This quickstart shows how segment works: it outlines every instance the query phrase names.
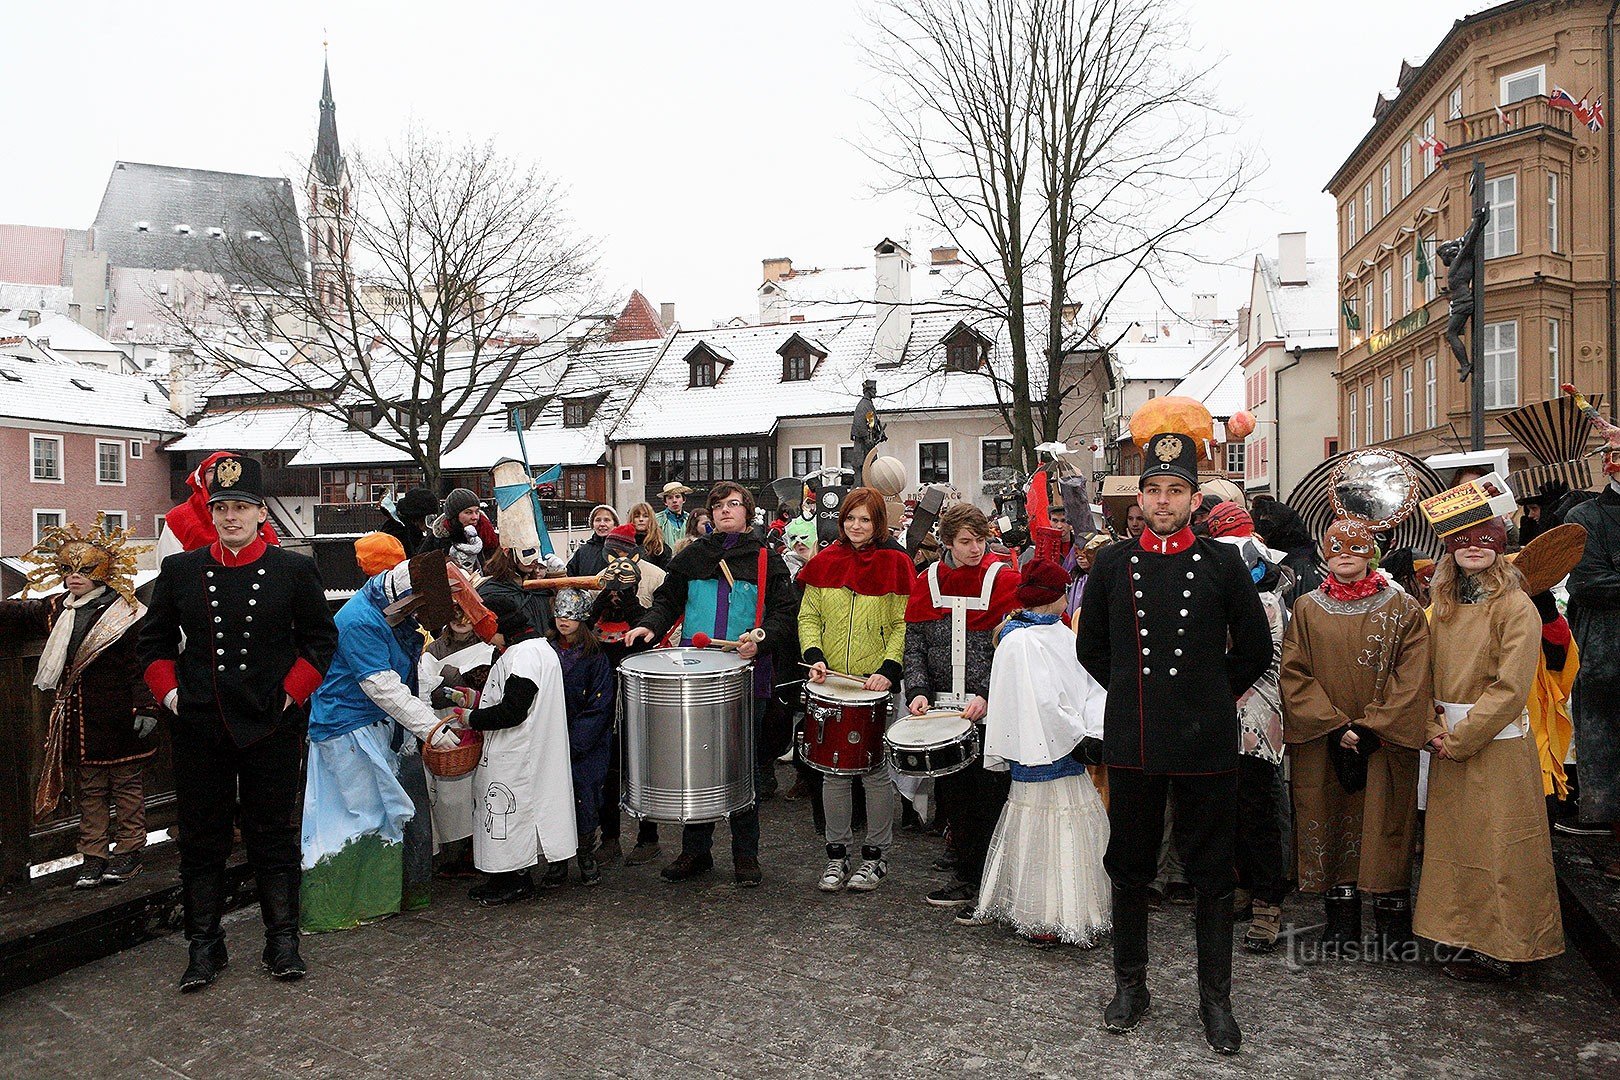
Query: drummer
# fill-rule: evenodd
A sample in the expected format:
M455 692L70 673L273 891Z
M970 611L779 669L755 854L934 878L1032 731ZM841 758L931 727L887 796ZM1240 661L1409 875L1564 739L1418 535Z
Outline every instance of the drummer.
M915 578L907 608L903 666L910 713L919 716L937 707L959 712L964 719L981 726L985 717L995 627L1019 605L1015 594L1021 578L1015 567L986 555L991 525L982 510L961 502L942 513L938 527L944 557ZM1010 775L974 765L935 781L939 808L949 826L956 857L954 882L927 895L927 902L939 907L967 908L960 921L970 923L989 842L1010 790Z
M873 488L859 487L848 493L839 512L840 536L806 564L797 577L804 589L798 617L799 639L811 684L825 684L831 670L862 678L864 690L890 693L897 687L902 669L906 603L912 587L913 566L904 549L889 538L885 498ZM817 887L825 892L876 890L887 873L885 852L892 840L895 811L895 786L885 755L875 770L860 777L865 796L868 826L858 868L851 875L848 848L852 840L853 777L826 776L823 783L827 864ZM851 688L857 683L835 677L833 684Z
M691 636L701 632L723 640L740 640L750 628L763 630L762 640L743 640L737 651L741 658L754 661L754 706L756 730L773 689L773 651L794 640L799 598L781 556L769 552L751 530L755 509L753 494L739 484L723 480L710 489L707 501L715 532L696 538L671 561L664 579L639 623L624 635L629 648L661 639L677 622L682 622L682 645L690 644ZM759 822L756 802L730 816L735 882L742 887L755 887L763 880L758 860ZM666 880L676 883L712 871L713 823L685 825L680 855L660 873Z

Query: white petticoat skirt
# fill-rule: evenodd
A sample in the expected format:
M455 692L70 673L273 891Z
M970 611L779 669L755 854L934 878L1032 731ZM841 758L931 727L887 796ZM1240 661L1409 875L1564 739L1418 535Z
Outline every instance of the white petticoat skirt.
M1090 949L1111 929L1111 886L1102 863L1110 832L1106 813L1092 779L1083 774L1039 782L1012 782L1009 797L989 845L978 901L978 912L1030 935L1055 935L1064 943Z

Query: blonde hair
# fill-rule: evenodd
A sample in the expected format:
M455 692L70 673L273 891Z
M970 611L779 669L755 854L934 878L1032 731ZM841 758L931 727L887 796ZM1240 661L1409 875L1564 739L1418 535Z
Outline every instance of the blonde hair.
M1437 564L1429 587L1431 602L1435 618L1440 621L1448 621L1461 603L1459 594L1460 574L1453 554L1449 552ZM1474 575L1489 595L1493 597L1509 590L1523 588L1524 576L1505 556L1499 554L1491 566Z
M641 502L632 506L627 514L626 521L633 526L638 515L645 513L648 519L648 525L645 537L642 542L643 549L650 555L659 556L666 550L661 528L651 504L647 502Z

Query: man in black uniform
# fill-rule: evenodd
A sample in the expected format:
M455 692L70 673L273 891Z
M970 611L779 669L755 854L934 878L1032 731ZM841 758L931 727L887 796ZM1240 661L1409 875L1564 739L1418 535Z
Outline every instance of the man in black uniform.
M173 746L185 929L191 954L179 987L186 993L210 985L227 963L221 920L236 804L241 801L241 833L255 877L266 934L263 964L278 979L300 979L307 970L298 952L302 767L307 721L305 703L318 685L337 645L337 634L314 561L263 542L258 531L266 517L258 462L234 454L218 461L207 501L219 539L210 546L164 559L139 641L145 678L155 697L174 713Z
M1268 667L1273 649L1266 617L1249 573L1234 548L1193 534L1188 524L1197 499L1197 442L1187 434L1165 430L1149 439L1138 501L1149 526L1139 538L1103 547L1086 582L1078 622L1077 653L1082 666L1107 689L1103 753L1109 773L1111 835L1104 863L1113 883L1113 936L1116 994L1104 1013L1105 1027L1116 1034L1134 1029L1149 1004L1146 985L1148 889L1156 874L1167 797L1175 798L1174 838L1197 896L1196 929L1200 1015L1210 1046L1219 1053L1237 1053L1242 1038L1230 1006L1235 837L1240 730L1235 701Z

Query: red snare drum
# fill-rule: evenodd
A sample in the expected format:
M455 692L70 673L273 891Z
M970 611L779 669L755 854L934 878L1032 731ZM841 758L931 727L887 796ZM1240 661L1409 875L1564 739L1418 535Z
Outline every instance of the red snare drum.
M892 695L886 691L871 691L840 680L829 680L820 684L806 682L804 696L805 716L798 738L799 757L812 768L827 775L849 776L867 773L883 765L883 734L892 713Z

